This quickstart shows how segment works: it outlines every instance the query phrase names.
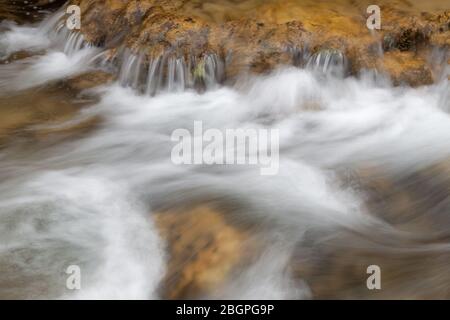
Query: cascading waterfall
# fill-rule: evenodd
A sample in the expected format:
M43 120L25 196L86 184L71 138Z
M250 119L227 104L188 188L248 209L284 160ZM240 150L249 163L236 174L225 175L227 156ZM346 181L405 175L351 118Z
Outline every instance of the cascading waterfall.
M309 58L306 67L314 71L325 73L331 73L343 76L346 74L348 65L347 60L344 54L338 50L332 50L323 50L316 53Z
M24 90L37 85L41 85L62 78L82 73L93 67L93 63L100 50L87 42L79 31L66 29L64 18L64 11L59 11L38 24L31 26L17 26L13 24L6 24L6 31L0 37L0 47L5 49L1 52L0 58L5 61L0 78L0 92L5 93L15 89ZM39 53L43 51L48 52L44 55L35 55L10 63L9 59L12 53L23 51L31 53Z
M158 208L210 199L228 207L239 208L240 220L259 226L264 250L250 265L236 271L225 287L214 294L213 298L309 298L313 295L306 282L295 281L288 267L294 252L312 238L320 243L345 229L359 234L370 230L374 245L393 239L417 236L373 215L365 205L361 190L341 186L339 174L342 169L356 169L368 164L373 168L383 168L394 176L401 176L446 160L450 155L449 81L445 76L438 84L421 88L397 88L365 78L344 77L348 63L343 53L334 50L322 51L310 56L305 50L292 50L293 58L304 68L284 67L268 75L251 77L245 87L222 86L225 76L224 60L213 52L200 57L178 55L170 52L154 57L125 48L114 56L86 42L80 33L67 31L62 24L60 12L32 27L9 25L0 37L3 60L22 49L38 55L0 65L0 95L32 88L98 68L117 71L118 81L96 90L101 100L81 111L80 116L100 116L103 121L101 126L89 134L61 143L21 148L20 144L0 150L0 298L159 298L159 286L167 269L165 246L154 225L151 213ZM280 131L280 173L275 176L260 176L258 166L176 165L171 161L171 133L180 127L191 131L194 121L200 121L208 128L274 128ZM67 265L80 265L83 270L83 290L68 293L65 287ZM401 253L419 250L449 256L450 244L443 239L438 245L418 244L413 247L394 247ZM426 276L405 286L412 292L446 276L444 268L442 274ZM327 73L330 77L321 77L318 73ZM202 95L193 89L205 89Z
M138 91L147 95L154 95L159 92L165 91L172 92L181 92L187 89L212 89L221 83L224 77L224 68L223 63L219 57L215 54L206 54L202 57L198 58L191 56L186 57L173 55L169 53L158 56L147 61L144 54L134 54L129 50L125 50L120 60L121 62L119 69L119 83L125 87L130 87Z
M290 47L286 48L286 52L290 54L292 58L292 64L295 66L308 69L314 72L325 74L330 74L341 77L348 75L349 63L344 53L336 49L323 49L312 52L308 45L304 45L301 47Z
M0 42L2 50L0 58L6 60L11 53L24 50L33 52L52 47L58 50L62 50L66 54L71 55L81 50L82 48L92 46L85 41L83 36L78 30L70 30L65 27L65 19L64 21L65 12L62 10L50 16L43 21L32 26L20 26L13 23L4 22L3 26L6 30L0 37Z
M0 42L7 49L3 57L7 58L11 53L23 50L40 50L48 46L61 51L68 57L72 57L84 51L97 51L95 55L87 54L87 63L92 66L98 66L118 74L119 83L125 87L130 87L145 95L154 95L161 91L179 92L189 89L208 90L216 88L225 80L225 64L223 59L214 53L206 53L202 57L178 55L168 52L153 58L148 58L143 52L135 53L127 48L120 51L111 58L106 51L98 53L99 49L87 42L79 31L67 29L63 18L65 13L61 10L33 27L25 27L10 25L6 26L9 30L0 38ZM293 63L321 73L330 73L345 74L347 66L347 61L343 53L337 50L323 50L311 55L307 49L300 50L288 49L293 58ZM16 38L24 40L17 42Z

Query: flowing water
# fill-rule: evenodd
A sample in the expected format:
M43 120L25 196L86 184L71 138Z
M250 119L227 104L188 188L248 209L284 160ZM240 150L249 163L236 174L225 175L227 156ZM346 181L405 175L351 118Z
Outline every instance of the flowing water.
M386 285L392 289L385 297L414 297L418 292L442 298L449 294L450 221L448 192L450 184L450 170L445 170L408 178L433 166L447 163L450 158L450 102L447 76L434 85L420 88L392 87L386 78L369 72L358 78L344 78L340 72L328 72L328 66L345 67L345 58L339 54L311 57L305 68L283 67L268 75L247 78L233 86L221 85L221 63L217 57L207 56L203 62L191 62L203 67L204 92L199 92L187 72L189 61L163 56L144 64L138 54L125 51L117 68L118 81L93 90L100 99L81 109L75 116L57 124L60 129L91 118L101 118L100 124L86 134L55 142L34 143L25 137L9 139L0 150L0 298L161 298L160 287L169 262L165 241L158 234L152 213L162 209L179 208L191 203L212 202L229 211L236 224L251 224L263 245L261 253L234 273L222 288L208 298L315 298L314 281L329 287L329 296L349 297L355 286L362 296L371 297L363 282L342 284L346 291L332 292L335 280L355 272L349 260L360 261L361 251L371 256L360 263L379 264L387 270ZM0 99L42 91L57 81L100 68L115 69L105 61L102 51L84 42L81 35L67 32L59 26L60 14L55 14L38 25L24 26L3 23L0 38ZM194 121L200 121L207 128L272 128L280 131L279 174L263 177L257 165L175 165L171 160L171 133L180 127L193 131ZM357 183L368 171L371 178L380 176L397 183L386 197L395 197L403 186L429 184L422 201L429 204L420 215L399 223L380 207L369 205L367 190ZM82 291L66 290L66 267L78 264L83 272ZM329 254L335 254L347 272L334 272L329 260ZM311 272L294 270L297 264L318 269ZM27 51L23 59L10 59L13 53ZM412 208L419 206L419 199L410 199ZM437 200L435 195L443 189L448 191ZM40 130L56 124L39 124ZM73 103L82 98L75 95Z

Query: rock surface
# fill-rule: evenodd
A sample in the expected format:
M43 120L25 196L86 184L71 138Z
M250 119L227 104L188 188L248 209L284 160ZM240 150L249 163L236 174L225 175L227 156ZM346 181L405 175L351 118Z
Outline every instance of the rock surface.
M262 73L284 64L305 64L309 57L324 51L337 50L348 59L347 73L356 74L363 69L376 69L390 74L395 84L409 84L414 85L429 84L440 75L433 72L438 61L429 62L430 48L448 48L450 36L450 9L441 1L432 1L425 4L421 1L378 1L382 13L381 30L373 32L366 27L367 8L370 3L366 1L357 2L349 0L329 1L287 1L269 0L265 1L247 0L236 3L232 1L158 0L131 1L111 0L94 1L90 0L75 0L82 8L82 31L89 41L115 50L125 46L150 58L169 52L173 55L201 59L206 53L215 53L225 62L225 79L233 79L238 75L248 72Z
M93 71L67 79L50 83L40 90L30 89L14 94L0 97L0 149L17 138L25 137L35 142L45 138L54 137L63 138L81 134L95 127L101 120L97 117L92 117L79 121L72 121L81 109L98 99L95 94L86 94L86 90L109 82L114 78L111 74L99 71Z
M169 255L167 273L162 283L162 294L164 298L177 299L199 298L203 295L212 293L223 285L233 269L241 264L246 258L244 254L245 243L248 238L247 232L229 223L221 212L204 206L194 208L155 213L156 223L160 230L163 238L167 243Z
M322 54L348 62L348 74L358 74L361 70L375 68L390 75L395 84L423 85L431 83L439 77L439 63L446 60L430 61L431 49L448 49L450 45L450 12L439 6L445 1L411 1L411 6L403 1L378 1L382 10L382 31L370 32L366 27L366 8L371 3L346 0L328 1L245 1L147 0L74 0L82 7L82 32L90 42L109 48L112 56L125 46L137 53L142 51L148 59L167 53L177 56L201 58L212 52L224 61L224 78L231 81L243 73L263 73L283 64L305 65L307 61ZM371 212L401 229L413 232L431 234L433 238L419 238L403 243L388 237L380 244L368 234L368 239L345 231L326 242L310 240L312 250L304 249L292 258L292 265L298 278L306 280L316 298L348 298L377 297L365 287L366 267L376 261L382 261L384 284L389 297L430 298L421 294L421 281L414 285L402 282L414 277L412 271L436 284L431 292L438 297L448 296L450 279L433 278L434 274L442 275L448 267L448 253L418 251L410 253L418 244L443 242L446 232L440 226L448 226L448 194L450 182L437 176L448 177L450 172L448 162L405 176L386 179L382 173L364 169L356 173L367 196L366 203ZM207 206L155 213L155 217L162 236L166 240L169 254L167 274L161 285L162 296L166 298L195 298L210 294L224 284L233 271L248 259L245 249L250 234L225 220L224 214ZM27 134L35 138L57 134L79 133L95 126L101 119L89 119L72 127L23 130L37 124L52 125L72 118L81 106L72 101L81 91L112 80L110 75L99 72L83 75L50 85L39 92L25 92L0 99L0 143L4 143L19 135ZM23 17L1 4L0 17L20 21ZM348 247L348 243L359 243L365 249Z

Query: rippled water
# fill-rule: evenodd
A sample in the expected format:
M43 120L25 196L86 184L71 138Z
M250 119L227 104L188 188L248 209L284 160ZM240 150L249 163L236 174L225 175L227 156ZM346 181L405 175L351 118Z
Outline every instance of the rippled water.
M190 203L211 201L225 208L233 208L236 223L252 224L264 247L256 259L233 274L224 287L210 297L221 298L315 298L314 282L323 281L330 286L329 296L352 297L349 291L332 292L332 282L347 275L335 271L331 265L321 273L296 273L294 264L319 266L318 260L328 263L327 251L340 253L339 261L347 263L353 252L356 265L361 251L373 256L368 261L391 270L386 281L392 290L385 297L415 297L416 291L443 298L448 290L449 232L450 222L448 194L434 201L434 195L450 185L450 172L431 174L432 184L423 201L429 204L418 227L395 223L369 205L366 190L355 183L346 183L345 173L359 177L361 170L378 173L400 185L392 186L390 196L396 196L403 187L401 179L437 164L448 163L450 152L449 84L447 78L434 85L420 88L392 87L385 78L370 73L357 79L321 73L316 70L284 67L269 75L250 78L233 87L217 86L201 94L192 89L173 92L166 90L152 97L116 82L95 90L101 101L81 110L76 117L58 124L63 127L86 118L99 117L102 123L88 134L58 143L34 144L21 140L13 140L0 150L0 298L160 298L159 289L168 261L164 240L158 235L151 213L163 208L181 207ZM38 91L56 81L95 69L100 50L83 44L67 34L58 35L52 28L57 20L58 15L40 25L22 27L10 25L0 36L0 46L4 60L16 51L26 50L31 56L0 65L0 99L32 89ZM202 120L205 127L222 129L233 128L275 128L280 130L280 172L274 176L260 176L258 166L208 165L174 165L170 157L172 147L171 134L177 127L192 130L195 120ZM66 267L79 264L83 271L83 289L74 293L65 289ZM419 177L405 182L419 185L431 177ZM429 254L430 264L422 264L420 253ZM356 291L362 297L370 296L368 291ZM350 283L342 286L350 291L355 285ZM438 216L433 214L438 205L441 210ZM346 272L353 273L351 262ZM437 224L431 232L427 226ZM420 205L412 200L412 207Z

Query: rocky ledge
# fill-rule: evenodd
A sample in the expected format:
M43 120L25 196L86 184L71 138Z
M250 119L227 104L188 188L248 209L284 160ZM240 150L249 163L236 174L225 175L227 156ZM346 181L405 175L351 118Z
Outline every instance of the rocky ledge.
M246 0L236 3L232 1L162 0L76 0L71 2L80 5L82 14L82 32L88 41L109 49L112 57L126 48L151 69L151 62L168 56L183 62L194 79L204 76L208 57L215 57L211 64L216 68L215 75L218 81L234 81L238 75L250 73L261 73L269 71L280 65L294 65L318 67L324 70L337 65L348 75L357 75L363 70L372 70L389 75L395 85L407 84L415 86L429 84L442 76L442 68L448 58L447 51L450 44L450 12L441 1L393 1L381 0L377 2L381 9L381 30L369 30L365 24L370 14L366 13L369 3L346 0L324 2L320 1L270 0L266 1Z

